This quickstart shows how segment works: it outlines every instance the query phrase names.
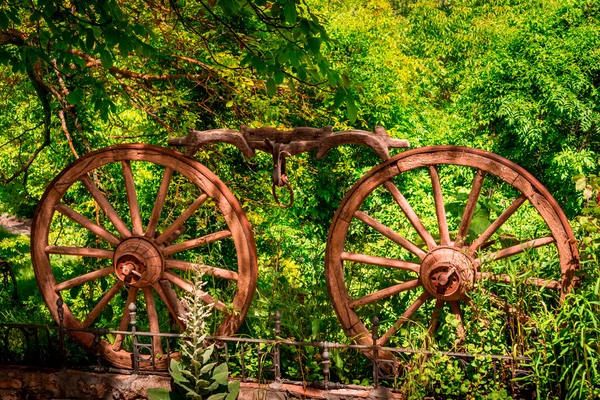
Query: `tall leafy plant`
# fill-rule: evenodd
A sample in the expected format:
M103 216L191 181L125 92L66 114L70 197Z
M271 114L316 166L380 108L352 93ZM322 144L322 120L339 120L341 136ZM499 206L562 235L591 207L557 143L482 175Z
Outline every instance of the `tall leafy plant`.
M211 307L202 301L201 297L204 293L202 289L203 285L201 268L197 268L193 276L193 291L184 298L183 302L188 311L185 315L184 319L187 327L186 331L187 337L181 345L182 360L172 359L170 365L170 371L174 384L174 390L170 392L162 388L156 388L148 389L148 395L151 400L179 400L189 398L196 400L232 400L237 398L240 386L240 381L228 382L229 376L229 370L226 362L221 363L215 362L213 357L215 346L214 342L206 347L206 337L207 327L206 320L211 314Z

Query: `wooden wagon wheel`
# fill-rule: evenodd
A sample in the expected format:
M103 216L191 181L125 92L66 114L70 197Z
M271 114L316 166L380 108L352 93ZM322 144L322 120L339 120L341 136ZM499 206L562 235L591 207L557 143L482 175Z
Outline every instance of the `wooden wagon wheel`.
M420 329L422 343L411 343L417 347L429 343L440 344L429 340L440 325L446 324L445 335L450 330L456 339L445 344L446 350L458 349L473 335L477 341L479 332L469 332L466 318L479 318L472 301L474 297L485 300L492 310L504 319L513 312L526 327L528 317L514 300L506 297L518 282L535 296L547 297L557 304L573 286L573 275L579 264L573 233L563 212L548 191L527 171L500 156L480 150L449 146L440 146L415 149L396 156L368 172L346 196L337 211L330 229L326 252L326 277L329 294L337 315L347 334L360 344L373 345L367 325L371 315L379 314L383 322L378 344L405 347L416 335L410 329ZM463 180L468 189L462 192L454 186ZM549 256L557 260L554 265L539 261ZM397 339L402 332L404 339Z
M156 332L186 329L179 316L186 310L179 299L182 294L192 290L190 275L199 263L210 284L199 294L203 301L215 307L214 331L220 335L231 335L238 329L246 314L255 290L257 269L255 244L250 225L238 202L223 182L201 164L173 150L143 144L127 144L105 148L84 156L60 173L49 186L38 206L34 217L31 238L32 259L38 285L54 319L59 322L56 303L60 296L65 301L64 324L66 328L88 328L100 319L105 319L104 327L115 330L127 330L129 325L128 305L138 299L138 328ZM132 368L132 353L122 334L96 342L92 333L72 330L70 334L82 347L94 349L113 365L123 368ZM155 336L152 340L157 356L154 363L160 368L165 368L167 359L161 347L161 339ZM205 265L214 260L223 265ZM151 364L143 364L141 368L150 368Z

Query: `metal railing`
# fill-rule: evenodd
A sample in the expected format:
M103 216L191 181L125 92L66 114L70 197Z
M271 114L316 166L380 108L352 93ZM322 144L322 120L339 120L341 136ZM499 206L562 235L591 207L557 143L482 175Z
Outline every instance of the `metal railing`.
M279 312L274 312L273 339L263 339L240 337L206 336L206 343L217 343L215 357L226 361L237 378L245 382L272 382L298 384L324 389L351 388L366 388L363 386L333 381L332 369L332 351L369 354L369 359L361 355L365 368L373 370L364 374L370 378L370 387L389 386L400 374L399 367L406 358L418 354L425 356L440 355L460 359L465 369L470 360L483 358L492 363L495 381L505 381L513 393L524 389L517 379L528 373L522 365L530 361L529 357L491 354L479 354L379 346L373 346L327 342L310 342L281 339L281 316ZM166 357L168 366L171 351L183 340L189 340L188 336L180 334L144 332L138 330L135 304L130 305L130 331L117 331L95 328L72 328L64 326L64 313L63 302L59 298L57 305L59 325L0 324L0 364L23 364L49 367L82 369L97 372L110 372L130 374L168 374L168 371L157 368L156 362L158 353L154 347L153 337L159 336L165 345L165 352L159 354ZM118 369L106 364L101 356L98 343L109 335L125 335L129 340L133 366L131 370ZM309 379L303 375L301 380L283 370L282 352L289 354L299 349L313 349L315 370ZM69 338L69 332L83 331L93 334L94 339L91 346L86 350ZM377 343L379 326L378 317L372 317L372 343ZM394 354L392 359L381 355ZM238 355L236 359L232 359L232 354Z

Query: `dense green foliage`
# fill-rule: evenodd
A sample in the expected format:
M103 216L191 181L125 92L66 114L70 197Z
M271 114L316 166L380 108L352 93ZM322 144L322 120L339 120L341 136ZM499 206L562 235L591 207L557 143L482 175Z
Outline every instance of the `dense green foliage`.
M408 139L414 147L451 144L481 148L501 154L526 168L553 193L572 222L583 261L579 287L556 313L557 298L541 290L523 289L527 267L557 279L556 253L539 251L504 265L515 284L494 286L510 304L532 314L538 334L534 335L532 325L506 319L485 291L475 293L466 315L466 329L474 333L462 349L475 353L506 353L531 356L532 381L540 398L596 398L600 389L598 343L598 261L600 214L597 203L600 142L600 3L586 0L518 1L349 0L343 2L232 0L188 2L116 1L82 2L78 1L3 1L0 6L0 136L0 210L29 218L50 180L76 158L92 150L119 143L141 142L165 145L167 138L183 136L188 129L269 125L280 127L333 125L334 129L386 127L391 136ZM348 341L331 309L324 277L324 252L329 226L337 206L353 184L380 160L369 150L355 146L337 147L321 161L308 154L288 160L288 170L297 201L289 210L276 209L270 194L271 156L263 154L247 161L230 145L210 145L195 155L235 192L253 227L259 254L259 280L255 298L241 333L257 337L271 336L273 311L282 311L283 336L307 340ZM394 384L414 399L430 394L446 398L509 398L508 375L497 377L492 362L482 356L465 367L459 360L435 356L425 361L416 357L405 362L406 375ZM10 281L0 293L3 321L34 322L50 320L47 311L42 311L28 252L28 238L0 233L0 257L11 262L19 280L19 299L11 298ZM456 230L472 178L469 171L441 170L451 230ZM429 229L436 223L426 177L416 171L395 180ZM470 236L481 233L515 194L496 181L486 183L496 197L480 201ZM357 266L348 272L354 297L388 285L407 278L398 272L374 273ZM333 351L333 375L346 383L368 383L368 360ZM309 380L321 371L312 349L284 355L284 373ZM366 201L372 215L398 231L406 232L407 221L398 220L389 194L377 192ZM135 182L148 220L162 170L142 164ZM85 314L111 283L103 280L63 294L72 309ZM501 240L531 236L545 229L529 207L504 228ZM364 316L375 312L387 329L414 298L400 296L383 305L363 309ZM350 231L356 251L392 253L388 245L358 226ZM67 198L88 219L103 221L91 198L80 185L69 190ZM457 320L447 311L435 339L440 350L455 350ZM391 344L418 348L425 342L427 319L403 330ZM126 204L122 178L111 178L108 166L98 179L112 204ZM59 260L61 279L67 279L97 268L94 260ZM186 231L187 238L224 223L220 219L198 214ZM220 254L233 255L227 245L189 256L229 266ZM177 195L167 205L171 222L198 194ZM63 243L94 244L95 236L64 228ZM101 325L121 315L125 299L123 295L96 322ZM229 288L216 285L212 289L226 293Z

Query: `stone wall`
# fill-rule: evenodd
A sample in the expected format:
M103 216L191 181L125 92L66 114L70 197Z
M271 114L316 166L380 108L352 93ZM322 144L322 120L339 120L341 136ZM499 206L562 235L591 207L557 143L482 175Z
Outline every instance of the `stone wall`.
M61 400L72 399L95 400L130 400L147 399L146 389L158 387L170 389L171 379L167 376L127 374L99 373L86 372L66 369L60 370L15 366L0 366L0 400ZM366 399L370 400L391 399L401 399L401 397L393 394L387 389L372 390L368 388L320 390L292 384L270 384L242 383L238 400L260 400L273 399L279 400L298 399L333 400L351 400Z
M106 373L93 373L67 369L63 370L44 369L28 367L2 366L0 370L0 400L17 400L26 399L30 400L71 399L95 400L102 399L131 400L146 399L146 389L154 387L170 388L171 377L151 375L126 375Z

